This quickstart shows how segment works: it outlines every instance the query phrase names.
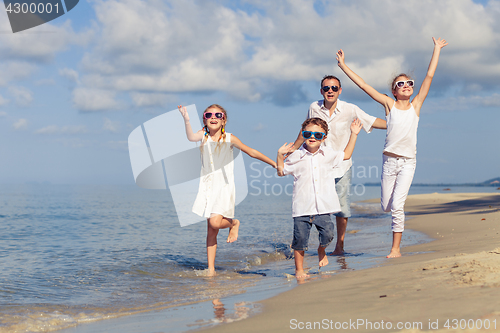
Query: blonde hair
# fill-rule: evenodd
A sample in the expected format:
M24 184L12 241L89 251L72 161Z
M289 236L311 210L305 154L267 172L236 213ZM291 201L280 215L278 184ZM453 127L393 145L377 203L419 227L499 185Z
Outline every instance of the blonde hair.
M203 114L209 110L210 109L214 108L218 109L224 114L224 118L227 125L227 111L221 106L217 104L213 104L209 106L204 110ZM203 128L205 132L200 148L201 151L203 151L203 146L204 144L208 139L209 132L206 124L206 120L203 116L203 122L205 126ZM217 142L217 147L216 145L215 152L219 148L220 151L220 142L221 138L224 143L226 139L225 124L224 123L222 126L222 134L219 138Z

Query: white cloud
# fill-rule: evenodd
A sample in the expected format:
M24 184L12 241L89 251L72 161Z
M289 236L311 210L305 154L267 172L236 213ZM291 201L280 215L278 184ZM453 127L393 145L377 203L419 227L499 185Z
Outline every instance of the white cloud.
M267 125L263 125L265 124L259 122L253 129L253 131L259 132L263 130L267 127Z
M119 109L122 107L120 103L115 100L115 93L112 91L95 89L83 88L76 88L73 92L73 101L76 108L82 111L103 111Z
M77 138L72 137L74 138L59 138L55 139L55 141L61 143L63 146L73 148L82 148L90 146L94 144L94 143L89 140Z
M9 103L9 100L4 98L4 97L0 95L0 107L5 105Z
M23 130L27 128L28 124L28 123L27 119L21 118L22 119L18 119L13 125L14 129L19 130Z
M422 112L425 113L431 113L443 111L453 112L456 111L463 111L476 109L478 106L485 107L489 107L496 108L500 107L500 94L496 93L490 95L478 95L464 96L450 97L442 98L438 100L431 100L425 103L425 107Z
M398 71L414 70L420 75L425 72L433 49L432 36L445 38L451 43L443 51L438 73L443 78L464 86L475 85L478 90L498 85L500 46L500 25L496 19L500 13L499 1L490 1L487 8L470 0L454 0L406 2L360 0L354 4L340 0L324 2L302 1L247 1L245 10L226 7L223 2L202 2L190 0L166 4L155 0L111 0L93 2L98 20L94 32L97 39L82 60L79 89L96 89L111 92L129 92L134 106L162 106L164 95L182 92L209 92L222 91L238 99L253 101L269 97L268 85L289 81L318 81L326 74L333 74L346 78L336 65L335 54L340 47L345 50L347 62L374 87L386 91L390 76ZM90 104L81 102L81 108L91 110L103 110L101 103ZM108 104L113 105L116 101L108 96ZM282 101L282 97L268 99L275 102ZM443 85L443 91L450 85Z
M175 98L169 98L168 94L156 93L136 93L134 92L130 94L132 99L135 106L140 107L153 107L157 106L161 107L166 105L169 100L173 100Z
M71 134L69 135L87 133L88 131L85 125L71 126L64 126L60 127L56 125L50 125L43 128L39 129L34 132L36 134L43 134L47 135L56 134Z
M118 133L120 128L120 125L118 121L113 121L107 118L104 118L103 130L108 131L114 133Z
M30 106L33 100L33 93L28 89L24 87L18 86L12 86L14 87L9 87L9 92L13 97L17 105L21 106L26 107Z
M72 83L75 84L79 83L79 76L78 72L72 69L68 68L64 68L59 70L59 75L67 79Z
M0 41L2 47L0 50L0 58L10 60L12 59L17 60L22 59L26 61L41 63L46 63L54 58L56 54L65 49L72 43L76 43L78 37L72 29L69 20L60 26L56 26L51 24L45 24L42 26L14 34L0 34ZM0 30L7 31L11 30L10 24L6 15L0 16Z
M493 94L493 95L481 98L480 103L482 105L486 107L500 107L500 94L496 93Z
M36 81L35 84L38 86L52 86L56 84L55 80L51 78L44 78L46 79L41 79Z
M90 28L78 33L74 32L70 20L66 20L63 24L57 25L47 23L31 29L13 34L14 33L4 33L0 34L0 71L2 74L0 77L0 86L6 85L13 81L19 80L28 77L36 70L39 65L45 65L53 61L58 54L67 50L71 45L86 45L94 36L94 30ZM0 15L0 30L5 32L12 31L6 12ZM89 24L93 27L92 23Z
M128 151L128 141L109 141L104 145L107 147L114 150L127 151Z
M10 82L24 79L28 77L32 74L36 67L27 62L19 61L6 61L0 64L0 71L3 75L0 75L0 86L7 86Z

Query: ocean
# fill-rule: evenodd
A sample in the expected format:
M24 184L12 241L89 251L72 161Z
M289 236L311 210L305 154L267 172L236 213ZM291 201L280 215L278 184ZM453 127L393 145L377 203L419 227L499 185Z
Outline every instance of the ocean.
M205 247L206 223L202 222L181 228L168 191L146 190L133 186L23 184L19 185L0 185L0 222L3 228L0 237L0 332L47 332L89 325L93 322L169 309L193 311L186 317L172 315L171 326L163 331L180 332L217 324L222 321L244 318L259 308L249 300L265 298L296 286L292 253L289 245L292 239L291 196L284 193L277 195L261 193L257 195L250 193L236 209L236 216L242 221L238 242L226 244L227 230L220 231L216 263L217 277L206 278L206 252ZM323 278L349 270L365 269L384 262L391 243L390 214L380 212L379 204L359 202L366 199L379 197L379 187L367 187L352 196L353 217L349 221L346 239L346 256L329 258L330 264L320 271L317 266L317 233L312 231L306 261L312 278ZM404 233L403 246L430 241L425 235L409 230ZM452 187L450 192L495 192L497 188ZM442 192L442 187L412 187L410 194ZM225 311L229 300L240 295L229 311ZM198 311L198 304L209 304L210 311Z

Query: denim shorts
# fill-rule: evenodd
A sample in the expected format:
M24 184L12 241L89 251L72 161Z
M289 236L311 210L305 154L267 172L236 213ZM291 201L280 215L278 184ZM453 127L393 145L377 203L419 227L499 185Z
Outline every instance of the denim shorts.
M347 218L351 217L350 202L350 192L352 180L352 167L350 167L345 174L341 177L335 179L336 185L335 185L341 208L340 212L334 214L334 216Z
M320 215L315 215L294 217L294 232L293 236L292 249L299 251L306 251L308 248L308 242L311 228L314 223L319 233L319 243L321 247L326 247L330 244L334 237L334 226L330 214L324 214Z

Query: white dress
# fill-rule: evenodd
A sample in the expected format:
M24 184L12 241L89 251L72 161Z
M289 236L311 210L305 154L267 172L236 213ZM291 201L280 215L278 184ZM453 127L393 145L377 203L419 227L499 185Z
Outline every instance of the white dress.
M200 179L199 190L192 210L195 214L209 218L211 214L219 214L228 218L234 218L235 198L234 171L233 147L231 143L231 133L226 133L225 142L220 141L219 143L215 142L208 135L208 140L200 147L201 153L201 161L202 165Z

